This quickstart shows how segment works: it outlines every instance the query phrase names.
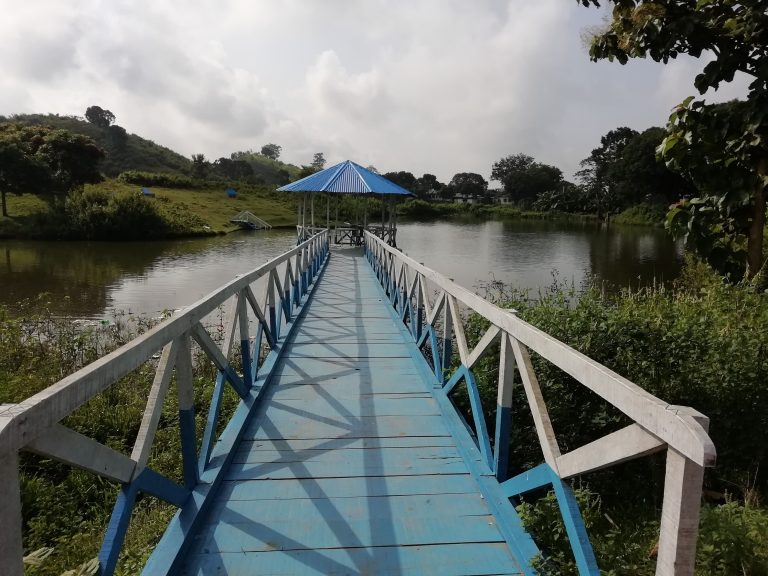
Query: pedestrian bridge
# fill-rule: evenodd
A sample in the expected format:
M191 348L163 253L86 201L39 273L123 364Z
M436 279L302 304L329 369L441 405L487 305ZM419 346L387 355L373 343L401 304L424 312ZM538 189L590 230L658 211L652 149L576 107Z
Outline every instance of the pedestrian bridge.
M23 574L18 452L27 449L119 482L120 489L99 556L102 574L113 574L139 492L170 502L179 508L145 567L144 574L402 574L471 575L536 574L531 562L540 551L519 520L513 503L526 492L553 489L580 574L600 574L568 479L654 452L667 451L657 575L693 575L703 469L714 464L715 450L707 434L707 418L689 408L669 405L517 317L457 285L366 232L363 247L330 251L327 229L257 269L236 278L123 347L21 403L0 408L0 573L11 576ZM532 351L626 414L632 424L586 445L562 454L531 361ZM131 371L146 365L162 350L143 420L131 455L121 453L61 425L60 420ZM184 481L164 477L147 465L156 430L172 381L177 395ZM525 401L531 409L543 457L540 465L509 478L508 448L515 406ZM211 399L195 404L195 351L210 359L219 371ZM474 375L480 358L498 361L498 394L494 405L484 405ZM474 346L469 346L464 329L469 312L480 316L489 328ZM227 311L222 342L215 340L205 319L222 305ZM225 387L232 387L241 401L225 423L221 406ZM470 399L462 413L451 399L460 387Z

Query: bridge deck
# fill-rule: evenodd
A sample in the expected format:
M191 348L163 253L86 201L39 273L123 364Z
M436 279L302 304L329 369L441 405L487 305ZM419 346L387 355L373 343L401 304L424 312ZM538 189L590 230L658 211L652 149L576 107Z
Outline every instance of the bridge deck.
M334 252L276 372L265 400L249 426L203 528L195 535L184 574L438 574L442 575L519 574L519 569L452 438L418 362L424 362L408 333L396 319L369 265L358 250Z

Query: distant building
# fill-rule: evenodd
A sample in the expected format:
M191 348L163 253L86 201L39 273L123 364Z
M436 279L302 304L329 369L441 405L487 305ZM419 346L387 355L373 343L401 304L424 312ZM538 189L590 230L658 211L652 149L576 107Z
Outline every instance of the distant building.
M480 203L480 199L472 195L466 194L456 194L453 199L454 203L471 205Z

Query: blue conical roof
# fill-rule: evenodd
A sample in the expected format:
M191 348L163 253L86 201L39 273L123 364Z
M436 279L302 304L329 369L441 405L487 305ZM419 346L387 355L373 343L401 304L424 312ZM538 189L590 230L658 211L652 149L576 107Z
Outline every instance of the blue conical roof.
M387 179L351 161L347 160L299 180L279 188L278 191L293 192L321 192L347 194L389 194L407 196L412 196L412 193Z

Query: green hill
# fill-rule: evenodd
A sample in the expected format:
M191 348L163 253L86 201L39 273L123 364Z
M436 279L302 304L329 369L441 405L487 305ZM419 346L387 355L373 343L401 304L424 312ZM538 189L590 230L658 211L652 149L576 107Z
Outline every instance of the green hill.
M100 170L108 177L113 177L130 170L181 175L190 175L192 163L190 159L168 148L134 134L129 134L119 124L103 128L76 116L63 116L56 114L20 114L8 116L0 116L0 122L13 122L30 125L43 125L85 135L94 140L107 153ZM249 164L254 173L246 179L255 184L281 185L298 178L300 167L272 159L252 151L238 152L232 155ZM210 174L213 180L227 179L225 175L219 174L215 170Z
M136 170L177 174L188 174L191 163L189 159L169 149L134 134L128 134L122 127L115 125L105 128L101 128L78 117L49 114L22 114L6 117L0 115L0 122L14 122L31 125L43 125L85 135L94 140L107 153L102 165L102 172L107 176L115 176L126 170Z

